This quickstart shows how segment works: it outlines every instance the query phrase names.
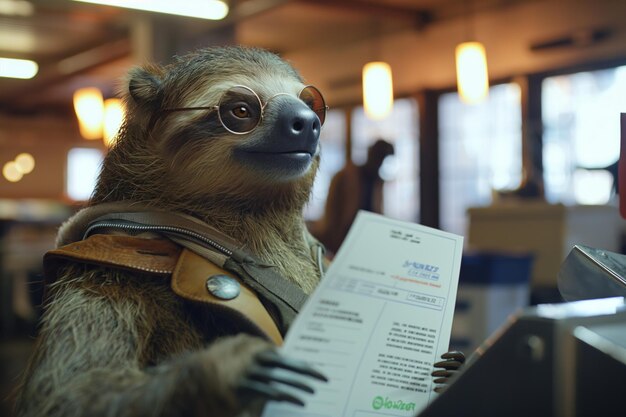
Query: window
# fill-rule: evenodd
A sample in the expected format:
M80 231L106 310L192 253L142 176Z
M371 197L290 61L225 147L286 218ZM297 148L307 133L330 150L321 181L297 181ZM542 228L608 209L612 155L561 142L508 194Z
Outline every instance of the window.
M416 100L408 98L395 100L392 112L388 117L380 121L374 121L366 117L363 107L356 108L352 115L352 159L357 165L366 161L368 149L377 139L381 138L393 144L395 149L395 155L387 158L380 171L381 176L385 179L384 191L384 214L397 219L412 221L419 221L419 172L418 168L419 154L419 120L418 109Z
M462 235L466 235L466 210L470 207L487 205L491 203L493 190L514 189L520 185L522 176L521 92L519 85L513 83L491 86L488 99L481 104L468 105L461 102L457 93L442 94L439 101L440 165L440 224L442 229Z
M103 154L101 150L93 148L73 148L68 153L67 165L66 188L67 193L70 198L77 201L83 201L89 199L95 187L103 158Z
M607 203L611 195L614 180L610 170L616 169L619 156L620 136L620 112L626 112L626 66L609 69L546 78L542 84L543 154L544 178L546 198L551 203L560 202L566 204L600 204Z

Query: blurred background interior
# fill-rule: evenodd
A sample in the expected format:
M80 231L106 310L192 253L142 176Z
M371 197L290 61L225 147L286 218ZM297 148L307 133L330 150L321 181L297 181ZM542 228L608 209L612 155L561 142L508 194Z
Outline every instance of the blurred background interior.
M267 48L285 57L324 93L330 108L322 134L323 161L305 217L313 225L323 214L330 180L347 162L364 163L368 147L380 137L394 144L395 152L380 168L384 181L384 214L465 235L465 249L451 346L469 353L516 309L531 304L560 301L555 280L562 261L576 242L624 254L624 220L620 220L615 195L619 150L619 114L626 111L626 0L229 0L191 0L190 17L115 7L109 4L169 4L170 12L184 13L184 1L102 1L105 5L66 0L0 0L0 286L0 395L4 400L30 351L40 311L42 254L53 246L57 227L90 196L101 159L107 152L124 112L115 96L119 81L129 67L149 61L165 63L174 55L209 45L240 44ZM391 91L364 107L364 65L373 62L385 63L382 81L373 81L381 89L391 80ZM1 401L0 415L9 415L8 401ZM85 108L93 123L78 121ZM197 17L204 10L218 15ZM470 49L460 50L462 44L472 41Z

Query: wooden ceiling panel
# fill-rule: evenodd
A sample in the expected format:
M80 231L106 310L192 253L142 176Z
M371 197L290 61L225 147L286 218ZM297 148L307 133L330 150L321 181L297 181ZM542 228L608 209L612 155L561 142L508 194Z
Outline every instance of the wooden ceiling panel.
M394 77L402 89L432 88L453 83L453 47L467 35L467 27L473 25L474 31L487 46L490 66L497 76L544 68L555 63L626 56L626 42L621 42L626 36L626 0L580 0L569 2L557 0L233 0L231 17L220 23L178 18L175 23L186 30L186 34L201 33L208 39L218 29L234 27L237 43L262 47L281 53L293 61L306 76L315 77L315 82L330 89L341 89L358 101L358 83L362 62L376 56L383 57L394 66ZM72 90L86 84L98 85L107 92L113 90L119 78L133 62L133 43L131 26L137 17L148 15L110 7L101 7L65 0L33 0L37 10L33 17L16 17L0 16L0 56L35 58L40 64L40 73L32 80L0 79L0 113L27 113L52 111L56 108L70 108ZM587 49L532 52L529 47L533 42L545 41L589 28L606 26L614 35L604 43Z

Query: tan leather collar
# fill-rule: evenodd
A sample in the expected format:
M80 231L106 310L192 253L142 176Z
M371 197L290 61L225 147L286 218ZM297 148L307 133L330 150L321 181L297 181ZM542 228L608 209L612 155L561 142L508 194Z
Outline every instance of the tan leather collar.
M187 249L183 248L167 239L155 238L150 239L118 235L95 234L84 240L73 243L48 252L44 257L44 271L47 283L52 283L56 278L60 267L67 262L74 262L120 269L171 278L170 284L174 293L185 299L210 305L214 307L227 309L241 320L247 321L278 345L282 344L282 336L272 318L257 296L240 278ZM207 279L215 275L226 275L239 282L241 289L239 296L230 300L223 300L211 295L206 286Z
M183 249L172 276L171 286L174 292L184 298L206 303L211 303L235 310L260 328L276 345L281 345L283 339L274 321L255 293L236 276L208 261L204 258L187 249ZM240 284L241 292L236 298L229 300L223 300L214 296L208 291L206 286L207 280L216 275L226 275L234 279Z
M44 256L44 270L46 277L56 277L56 273L52 274L51 268L57 268L56 263L63 260L72 261L95 265L112 267L137 272L145 272L165 276L172 275L182 248L168 240L159 238L146 239L122 235L111 235L97 234L85 240L81 240L48 252Z

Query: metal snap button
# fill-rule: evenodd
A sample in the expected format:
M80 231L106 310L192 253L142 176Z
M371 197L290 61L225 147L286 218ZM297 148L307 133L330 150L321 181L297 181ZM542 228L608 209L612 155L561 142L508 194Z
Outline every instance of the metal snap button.
M220 299L227 300L233 299L237 297L240 293L240 286L238 282L234 279L226 275L221 274L217 274L211 276L207 279L206 286L209 293Z

